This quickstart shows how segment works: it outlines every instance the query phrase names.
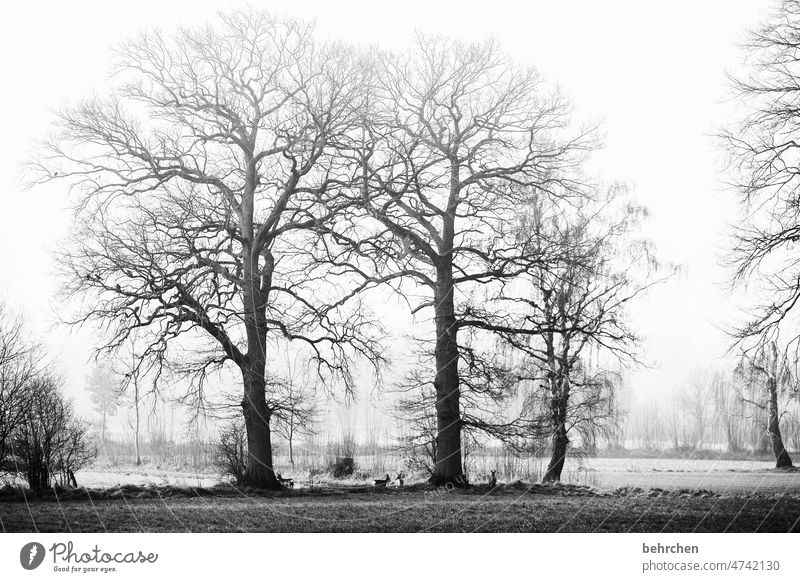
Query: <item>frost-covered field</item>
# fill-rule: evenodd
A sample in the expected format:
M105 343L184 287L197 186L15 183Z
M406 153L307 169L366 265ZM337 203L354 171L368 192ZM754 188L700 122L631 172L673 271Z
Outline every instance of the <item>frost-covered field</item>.
M615 489L620 487L659 488L670 490L675 489L705 489L719 493L769 492L800 492L800 472L774 471L774 463L758 461L662 459L613 459L595 458L583 460L578 468L568 468L567 480L573 480L605 489Z
M575 485L550 486L534 484L540 459L527 460L530 478L517 481L522 473L499 475L498 487L489 488L480 468L472 470L471 479L477 486L462 491L425 485L423 475L410 476L401 489L394 481L388 488L374 489L369 479L376 468L363 465L349 478L333 480L329 473L295 471L291 475L298 485L294 491L272 493L237 487L208 488L221 481L219 476L143 465L135 468L95 467L78 473L78 483L88 488L44 495L33 502L21 491L5 488L6 497L0 500L0 531L159 531L382 532L456 531L461 532L600 532L680 532L788 532L800 529L800 472L776 471L768 461L730 461L635 458L570 459L563 475L564 481ZM491 464L497 459L485 458L480 463ZM384 464L394 466L397 459L390 459ZM310 475L316 488L308 489Z
M778 472L773 469L773 463L765 461L717 460L697 460L658 458L586 458L569 460L563 475L565 482L612 490L623 487L675 489L707 489L718 493L775 492L800 492L800 472ZM128 484L137 485L174 485L194 487L209 487L221 481L220 477L213 474L159 469L144 466L137 468L91 468L78 472L77 478L81 486L102 488ZM308 475L301 472L283 474L295 477L298 487L308 486ZM516 480L516 475L503 475L502 471L498 474L500 482ZM470 479L478 483L484 480L481 470ZM357 484L360 478L354 477L347 480L347 484ZM422 480L421 476L412 476L407 482ZM327 481L324 477L317 477L314 482ZM362 482L370 482L367 477Z
M209 487L220 482L221 478L217 475L155 469L144 467L140 468L122 469L117 471L110 469L88 469L77 472L76 477L79 485L91 488L106 488L118 485L174 485L194 487Z

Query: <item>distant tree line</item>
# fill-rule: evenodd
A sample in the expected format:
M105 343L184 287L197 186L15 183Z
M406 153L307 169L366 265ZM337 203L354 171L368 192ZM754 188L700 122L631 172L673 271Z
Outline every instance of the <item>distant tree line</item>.
M788 359L778 345L771 343L751 355L741 355L737 363L727 368L695 370L683 385L678 385L666 401L648 403L630 411L625 421L624 442L630 447L676 451L695 455L704 450L725 451L743 459L750 455L756 458L769 454L774 456L777 467L792 467L789 451L800 451L800 393L794 371L795 364Z

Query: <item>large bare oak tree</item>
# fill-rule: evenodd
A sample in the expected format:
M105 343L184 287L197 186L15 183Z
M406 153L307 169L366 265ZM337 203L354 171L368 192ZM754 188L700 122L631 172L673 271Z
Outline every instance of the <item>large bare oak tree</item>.
M351 356L362 355L379 365L382 355L373 338L376 328L365 310L344 304L337 293L346 285L313 259L316 232L352 201L339 194L354 173L340 151L347 151L354 127L360 122L360 83L349 48L315 42L311 25L248 10L220 16L218 26L180 31L170 37L150 31L120 46L116 88L108 98L88 100L61 112L59 130L34 168L38 180L66 179L73 183L77 204L75 231L62 261L68 277L67 294L84 297L76 322L101 321L109 335L103 347L113 351L132 338L140 348L141 365L178 372L192 378L193 395L201 398L206 374L231 361L242 375L242 405L246 425L248 460L245 482L254 486L279 488L273 469L270 424L272 414L265 381L278 342L299 342L323 381L337 379L352 389Z
M412 49L403 54L378 54L372 63L369 95L358 153L362 170L362 189L357 195L361 211L349 233L338 230L338 242L348 239L361 258L352 267L371 284L399 284L404 295L420 299L411 306L412 313L432 316L432 367L429 378L434 387L437 423L436 464L431 480L434 484L463 483L461 432L468 420L463 411L463 393L494 389L485 385L488 373L496 380L506 380L496 370L490 345L471 335L508 329L509 321L486 307L488 298L497 295L542 258L518 243L512 233L518 210L533 189L545 195L561 198L582 195L584 185L578 170L584 156L596 145L591 129L571 129L569 107L557 92L548 88L533 69L518 67L492 42L470 44L420 36Z

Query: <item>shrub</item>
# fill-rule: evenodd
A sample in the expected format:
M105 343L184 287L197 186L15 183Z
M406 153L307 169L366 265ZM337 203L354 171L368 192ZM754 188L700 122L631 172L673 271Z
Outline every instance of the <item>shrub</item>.
M348 456L346 457L336 457L334 462L328 467L334 478L342 478L350 476L354 473L356 465L353 457Z
M34 490L46 489L54 484L62 486L77 486L75 472L89 463L96 456L96 451L89 443L86 424L75 416L71 402L65 399L56 380L48 376L39 376L32 383L25 409L11 436L11 450L16 470L25 473L30 488Z
M247 438L244 423L240 421L231 421L222 428L216 447L215 464L222 474L233 478L238 485L244 484L248 450L247 445Z
M356 467L355 459L356 447L355 437L353 433L348 431L343 431L340 441L329 442L328 447L328 471L332 474L334 478L343 478L353 475Z

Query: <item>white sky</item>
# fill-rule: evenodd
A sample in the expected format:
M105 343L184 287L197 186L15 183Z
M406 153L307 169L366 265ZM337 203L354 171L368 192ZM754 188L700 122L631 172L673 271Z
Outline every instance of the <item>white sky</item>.
M596 157L594 169L605 178L628 182L651 211L646 233L656 242L662 259L685 265L683 275L649 295L635 310L634 322L646 339L646 356L655 367L632 374L631 385L637 397L649 398L682 383L693 368L716 362L728 346L722 327L739 313L724 286L726 273L716 265L725 248L725 221L735 217L734 195L723 188L718 149L712 136L730 114L724 72L737 70L742 58L737 46L746 29L762 21L770 5L766 0L574 1L416 1L391 2L295 0L291 3L253 0L250 5L317 20L321 34L353 42L399 48L408 43L415 29L477 40L493 35L518 61L536 66L548 80L557 82L575 105L577 119L603 120L607 147ZM228 5L220 2L140 0L136 2L15 2L4 5L0 39L0 212L0 294L25 314L31 330L47 344L67 379L69 392L85 403L81 389L92 336L53 328L53 296L60 284L53 278L53 256L69 222L64 190L54 186L23 190L19 168L51 126L52 111L64 104L101 91L109 72L109 48L143 27L157 25L164 29L203 22Z

